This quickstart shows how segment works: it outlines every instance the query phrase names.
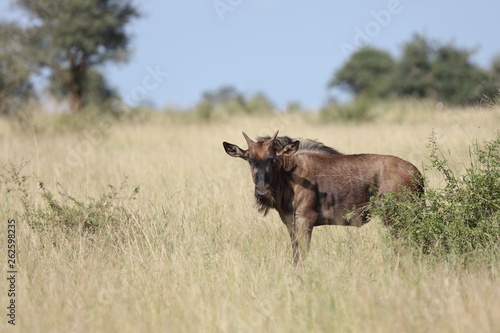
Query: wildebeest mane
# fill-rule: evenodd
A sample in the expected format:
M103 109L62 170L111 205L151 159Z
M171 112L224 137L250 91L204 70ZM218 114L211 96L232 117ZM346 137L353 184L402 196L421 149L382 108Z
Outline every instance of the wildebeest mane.
M300 142L298 150L316 151L331 155L344 155L335 149L325 145L318 141L310 139L304 139L300 138L296 139L285 136L280 136L275 139L274 143L274 147L277 149L285 147L287 145L292 143L297 140ZM269 140L270 138L268 135L263 137L258 137L256 142L263 142Z

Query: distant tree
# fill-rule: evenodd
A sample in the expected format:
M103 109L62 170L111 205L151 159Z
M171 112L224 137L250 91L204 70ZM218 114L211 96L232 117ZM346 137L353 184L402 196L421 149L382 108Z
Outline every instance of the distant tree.
M470 62L470 57L474 52L466 49L460 49L451 44L439 46L436 50L434 58L431 64L431 68L435 83L437 95L441 99L452 104L466 104L474 102L481 98L481 91L480 82L485 79L483 73L475 66Z
M299 101L291 101L287 103L286 110L287 113L300 113L304 109L302 105Z
M250 98L246 101L246 108L248 111L248 113L272 113L274 109L274 105L273 104L270 100L265 94L260 92L261 93L257 93Z
M5 114L12 113L17 106L34 95L34 91L33 86L30 80L30 76L36 71L36 67L29 55L24 44L21 42L22 32L21 28L13 23L4 22L0 24L0 114Z
M111 88L105 76L98 70L93 68L88 73L85 84L85 92L83 101L84 105L87 104L101 104L108 101L118 97L118 93L115 89ZM144 105L146 105L148 101L143 101Z
M500 78L500 55L498 55L493 59L492 66L492 72L496 77Z
M244 104L244 96L233 86L226 85L212 91L208 91L204 92L202 98L203 102L214 105L227 103L232 100L236 100L240 101Z
M453 43L443 44L428 40L420 35L414 35L412 39L404 45L401 60L394 61L387 52L371 48L365 48L355 52L339 70L334 75L327 87L342 87L354 94L356 98L367 100L374 97L380 98L390 96L410 96L418 98L430 98L452 104L465 104L480 103L484 101L497 101L500 94L500 56L494 59L490 69L484 69L474 64L471 60L474 50L456 47Z
M412 40L403 46L403 52L401 60L396 65L392 84L392 88L395 94L402 96L410 96L419 98L436 97L435 87L435 83L432 71L432 59L434 55L434 49L430 42L420 35L414 35Z
M91 68L86 73L83 84L83 94L82 105L96 104L98 105L118 96L116 91L110 87L106 79L97 68ZM69 79L65 76L70 73L63 72L59 75L51 75L49 83L49 90L53 96L60 100L68 98L71 92L66 83Z
M433 98L452 104L467 104L480 102L484 98L491 96L495 89L494 69L490 72L473 64L470 59L474 51L457 47L451 43L445 44L440 44L436 42L430 42L422 36L416 34L412 40L404 45L402 59L398 62L392 85L398 96L411 96L421 98Z
M330 88L338 86L347 90L356 95L379 97L387 95L389 92L390 77L394 70L395 63L390 54L384 51L369 47L361 49L353 54L344 66L335 72L334 76L328 84Z
M488 102L497 103L500 101L500 55L497 55L493 60L490 69L486 70L482 70L482 72L480 76L482 80L479 87L482 98Z
M196 107L198 115L201 119L208 120L212 118L217 113L224 113L229 114L244 113L248 112L245 98L243 94L238 91L234 86L226 85L215 90L205 91L202 95L201 100Z
M84 96L87 89L86 84L93 81L89 76L90 70L109 61L118 62L127 60L129 37L125 30L126 25L134 18L139 16L138 12L129 0L75 0L62 2L58 0L17 0L16 3L34 19L40 22L35 37L29 40L36 52L37 60L41 66L50 68L52 88L59 87L64 89L63 95L68 96L72 113L80 111L84 103Z
M498 97L500 94L500 55L497 55L493 60L491 67L490 73L491 75L491 93Z
M264 93L259 92L250 97L247 97L233 86L226 85L217 89L204 92L200 101L196 106L196 110L199 117L204 120L209 120L215 117L219 117L227 115L240 114L257 114L272 113L274 109L274 105Z

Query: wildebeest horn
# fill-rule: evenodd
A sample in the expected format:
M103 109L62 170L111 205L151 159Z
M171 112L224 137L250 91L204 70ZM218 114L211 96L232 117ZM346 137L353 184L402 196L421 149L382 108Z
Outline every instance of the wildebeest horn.
M277 130L275 134L271 137L270 141L274 141L276 138L279 132L279 130Z
M247 142L247 143L249 147L255 143L253 140L248 137L244 131L242 131L242 133Z

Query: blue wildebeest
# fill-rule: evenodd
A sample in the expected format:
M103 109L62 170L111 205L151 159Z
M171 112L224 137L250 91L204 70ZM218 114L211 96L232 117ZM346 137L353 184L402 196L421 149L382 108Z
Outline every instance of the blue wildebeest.
M295 265L301 261L301 251L307 253L311 239L312 231L315 226L328 225L361 226L368 222L370 201L372 197L377 198L391 193L397 197L407 191L419 198L424 191L422 177L418 169L410 163L395 156L370 154L343 155L336 150L314 140L295 140L288 137L277 137L278 131L271 137L262 137L254 141L243 132L248 145L247 151L231 143L223 142L224 149L229 156L242 158L250 164L258 210L266 214L271 207L277 210L290 235L293 252L293 260Z

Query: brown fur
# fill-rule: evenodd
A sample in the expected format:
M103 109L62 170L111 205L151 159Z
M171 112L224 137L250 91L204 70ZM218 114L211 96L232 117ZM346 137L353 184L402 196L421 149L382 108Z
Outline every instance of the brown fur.
M244 134L250 149L244 150L234 145L224 142L224 148L230 156L243 158L250 163L254 182L258 210L266 214L270 208L276 209L289 232L292 243L295 264L301 261L300 248L304 251L308 251L313 227L323 225L361 226L368 222L368 207L373 196L379 197L392 193L396 196L407 189L417 197L423 192L422 176L418 169L410 163L394 156L370 154L342 155L336 150L313 140L294 140L288 137L277 137L277 133L272 137L259 138L255 143Z

